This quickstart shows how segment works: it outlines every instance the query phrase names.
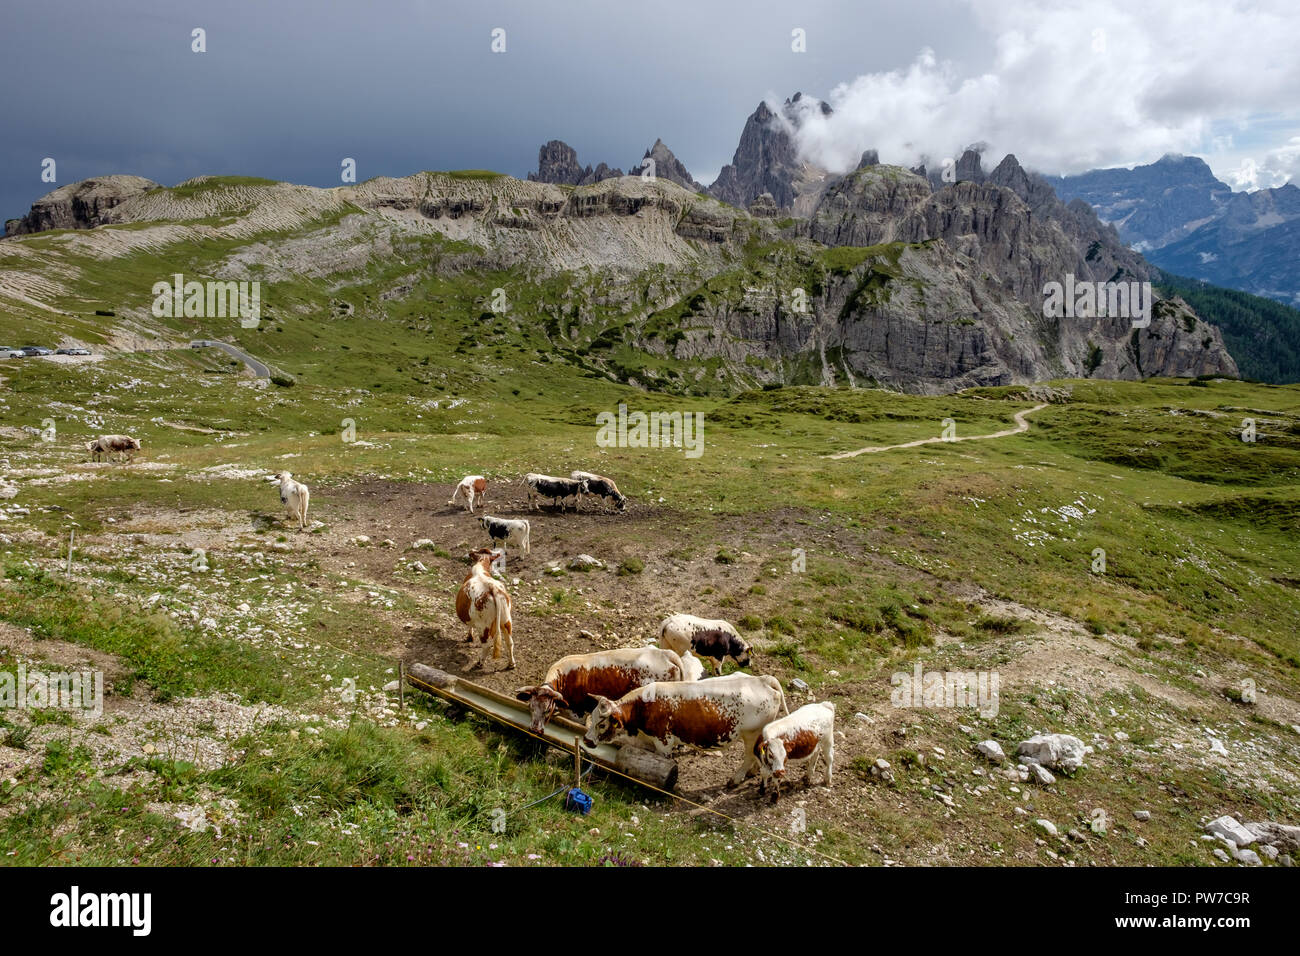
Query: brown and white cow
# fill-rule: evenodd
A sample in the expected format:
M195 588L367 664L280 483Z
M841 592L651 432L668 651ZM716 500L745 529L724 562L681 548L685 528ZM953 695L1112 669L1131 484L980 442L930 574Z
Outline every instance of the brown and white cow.
M474 514L474 503L485 504L486 479L482 475L470 475L463 478L456 487L447 505L453 505L458 497L464 496L469 513Z
M754 745L754 753L761 770L760 794L771 784L773 788L773 801L779 798L780 784L789 763L804 762L806 785L810 785L813 771L819 758L825 761L825 787L832 787L834 751L834 728L835 706L833 702L823 701L804 705L789 715L766 725Z
M456 610L458 618L468 625L467 641L472 642L476 636L485 644L492 637L492 659L501 658L502 644L504 640L508 658L507 670L516 666L513 650L511 599L505 587L491 576L491 563L502 556L501 550L477 549L469 553L471 567L456 596ZM488 650L485 646L482 658L472 667L486 664Z
M719 673L726 659L730 658L740 667L747 667L750 663L750 647L731 623L721 619L706 619L687 614L675 614L665 619L660 626L660 645L675 651L680 655L692 652L700 657L708 659L715 675Z
M760 768L753 749L764 727L786 709L785 698L777 678L737 673L693 682L656 682L632 691L616 701L597 695L595 708L589 716L582 743L590 748L625 737L638 744L650 743L660 754L669 755L675 746L682 743L707 748L721 746L739 737L745 759L731 782L737 785Z
M117 454L120 460L124 459L128 460L133 459L135 452L141 450L141 443L139 439L126 435L103 435L93 441L87 443L86 447L96 461L100 460L101 455L106 454L110 456Z
M688 679L683 662L675 652L654 647L642 647L607 650L566 656L550 666L543 682L539 685L518 688L516 698L529 703L533 733L540 734L558 706L580 714L594 707L596 696L619 699L630 691L656 681L680 682Z

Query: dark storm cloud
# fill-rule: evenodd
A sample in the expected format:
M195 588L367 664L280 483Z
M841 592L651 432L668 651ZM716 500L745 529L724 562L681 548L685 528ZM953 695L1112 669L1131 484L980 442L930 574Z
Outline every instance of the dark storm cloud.
M538 145L554 137L577 148L580 160L628 168L660 136L698 177L709 181L732 155L745 118L761 100L804 90L817 95L864 71L900 67L926 45L960 58L971 39L964 9L948 1L894 13L866 3L664 2L634 6L607 2L390 3L266 0L214 3L87 0L18 5L9 0L0 48L6 68L0 149L0 215L14 217L55 186L39 181L42 158L56 159L59 185L110 172L141 175L169 185L198 174L254 175L325 186L338 184L341 159L355 157L360 179L427 169L489 168L521 176L535 168ZM791 29L807 30L808 53L791 52ZM206 29L207 53L191 53L191 29ZM491 53L491 30L506 29L507 53Z

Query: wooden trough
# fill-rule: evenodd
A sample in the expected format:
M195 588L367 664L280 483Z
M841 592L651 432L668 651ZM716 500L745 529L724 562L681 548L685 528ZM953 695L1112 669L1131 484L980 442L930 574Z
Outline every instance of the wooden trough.
M677 783L678 769L676 761L650 750L629 746L618 747L603 743L592 749L580 744L586 726L557 714L547 723L542 736L547 744L608 770L614 770L646 785L670 792ZM472 681L423 664L416 663L406 666L406 681L415 688L481 714L537 738L531 731L531 715L527 704Z

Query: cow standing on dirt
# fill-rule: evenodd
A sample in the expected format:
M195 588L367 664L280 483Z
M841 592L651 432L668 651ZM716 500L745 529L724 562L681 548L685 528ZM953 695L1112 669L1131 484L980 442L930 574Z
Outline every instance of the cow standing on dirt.
M507 543L518 544L526 554L530 552L530 522L525 519L503 519L488 515L481 515L478 520L489 536L493 547L504 547Z
M588 490L588 483L584 480L569 479L533 473L524 476L524 481L528 488L529 509L540 510L534 499L549 498L553 504L558 500L563 512L566 499L570 497L575 498L575 511L580 510L582 497Z
M738 673L694 682L656 682L632 691L616 701L597 695L595 708L589 716L582 743L589 748L626 736L637 743L649 742L661 755L668 756L679 742L707 748L723 745L739 737L745 759L731 782L736 785L760 769L754 749L763 728L774 720L787 705L779 681L770 675L756 676Z
M507 670L516 667L512 634L511 599L505 587L491 576L491 563L502 556L503 552L489 549L477 549L469 553L471 566L456 596L456 611L458 618L468 626L467 642L473 642L476 636L485 644L492 637L491 655L493 659L500 659L504 641L508 658ZM486 665L488 650L485 646L483 656L473 667Z
M579 714L588 710L595 704L596 695L618 699L630 691L656 681L680 682L687 679L683 662L673 651L652 647L607 650L567 656L551 665L542 684L518 689L515 696L530 705L533 732L540 735L558 705Z
M788 764L798 761L805 764L805 784L810 786L813 771L819 758L825 761L825 786L829 789L832 785L834 755L834 728L835 706L833 702L823 701L805 705L789 715L766 725L755 744L755 754L761 769L760 793L764 792L770 784L773 789L773 803L779 798L781 780L784 776Z
M447 505L453 505L458 497L464 496L469 513L474 514L474 503L485 504L486 481L485 477L480 475L470 475L463 478L455 489Z
M306 530L306 520L309 503L309 491L306 485L293 479L292 474L286 470L266 479L272 482L278 482L280 498L289 518L298 522L300 531Z
M611 479L592 473L581 471L573 471L569 477L574 480L586 481L588 488L588 493L606 500L612 500L619 511L625 511L627 498L620 493L616 485Z

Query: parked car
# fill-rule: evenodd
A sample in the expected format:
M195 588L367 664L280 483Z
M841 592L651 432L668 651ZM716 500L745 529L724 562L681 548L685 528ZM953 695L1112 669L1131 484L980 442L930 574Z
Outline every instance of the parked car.
M29 345L29 346L22 347L21 351L27 356L46 356L52 354L52 350L45 347Z
M61 348L56 350L55 354L60 355L81 356L90 355L91 353L89 349L78 347L70 347L66 348Z
M19 349L8 347L0 346L0 358L17 358L26 357L26 353Z

